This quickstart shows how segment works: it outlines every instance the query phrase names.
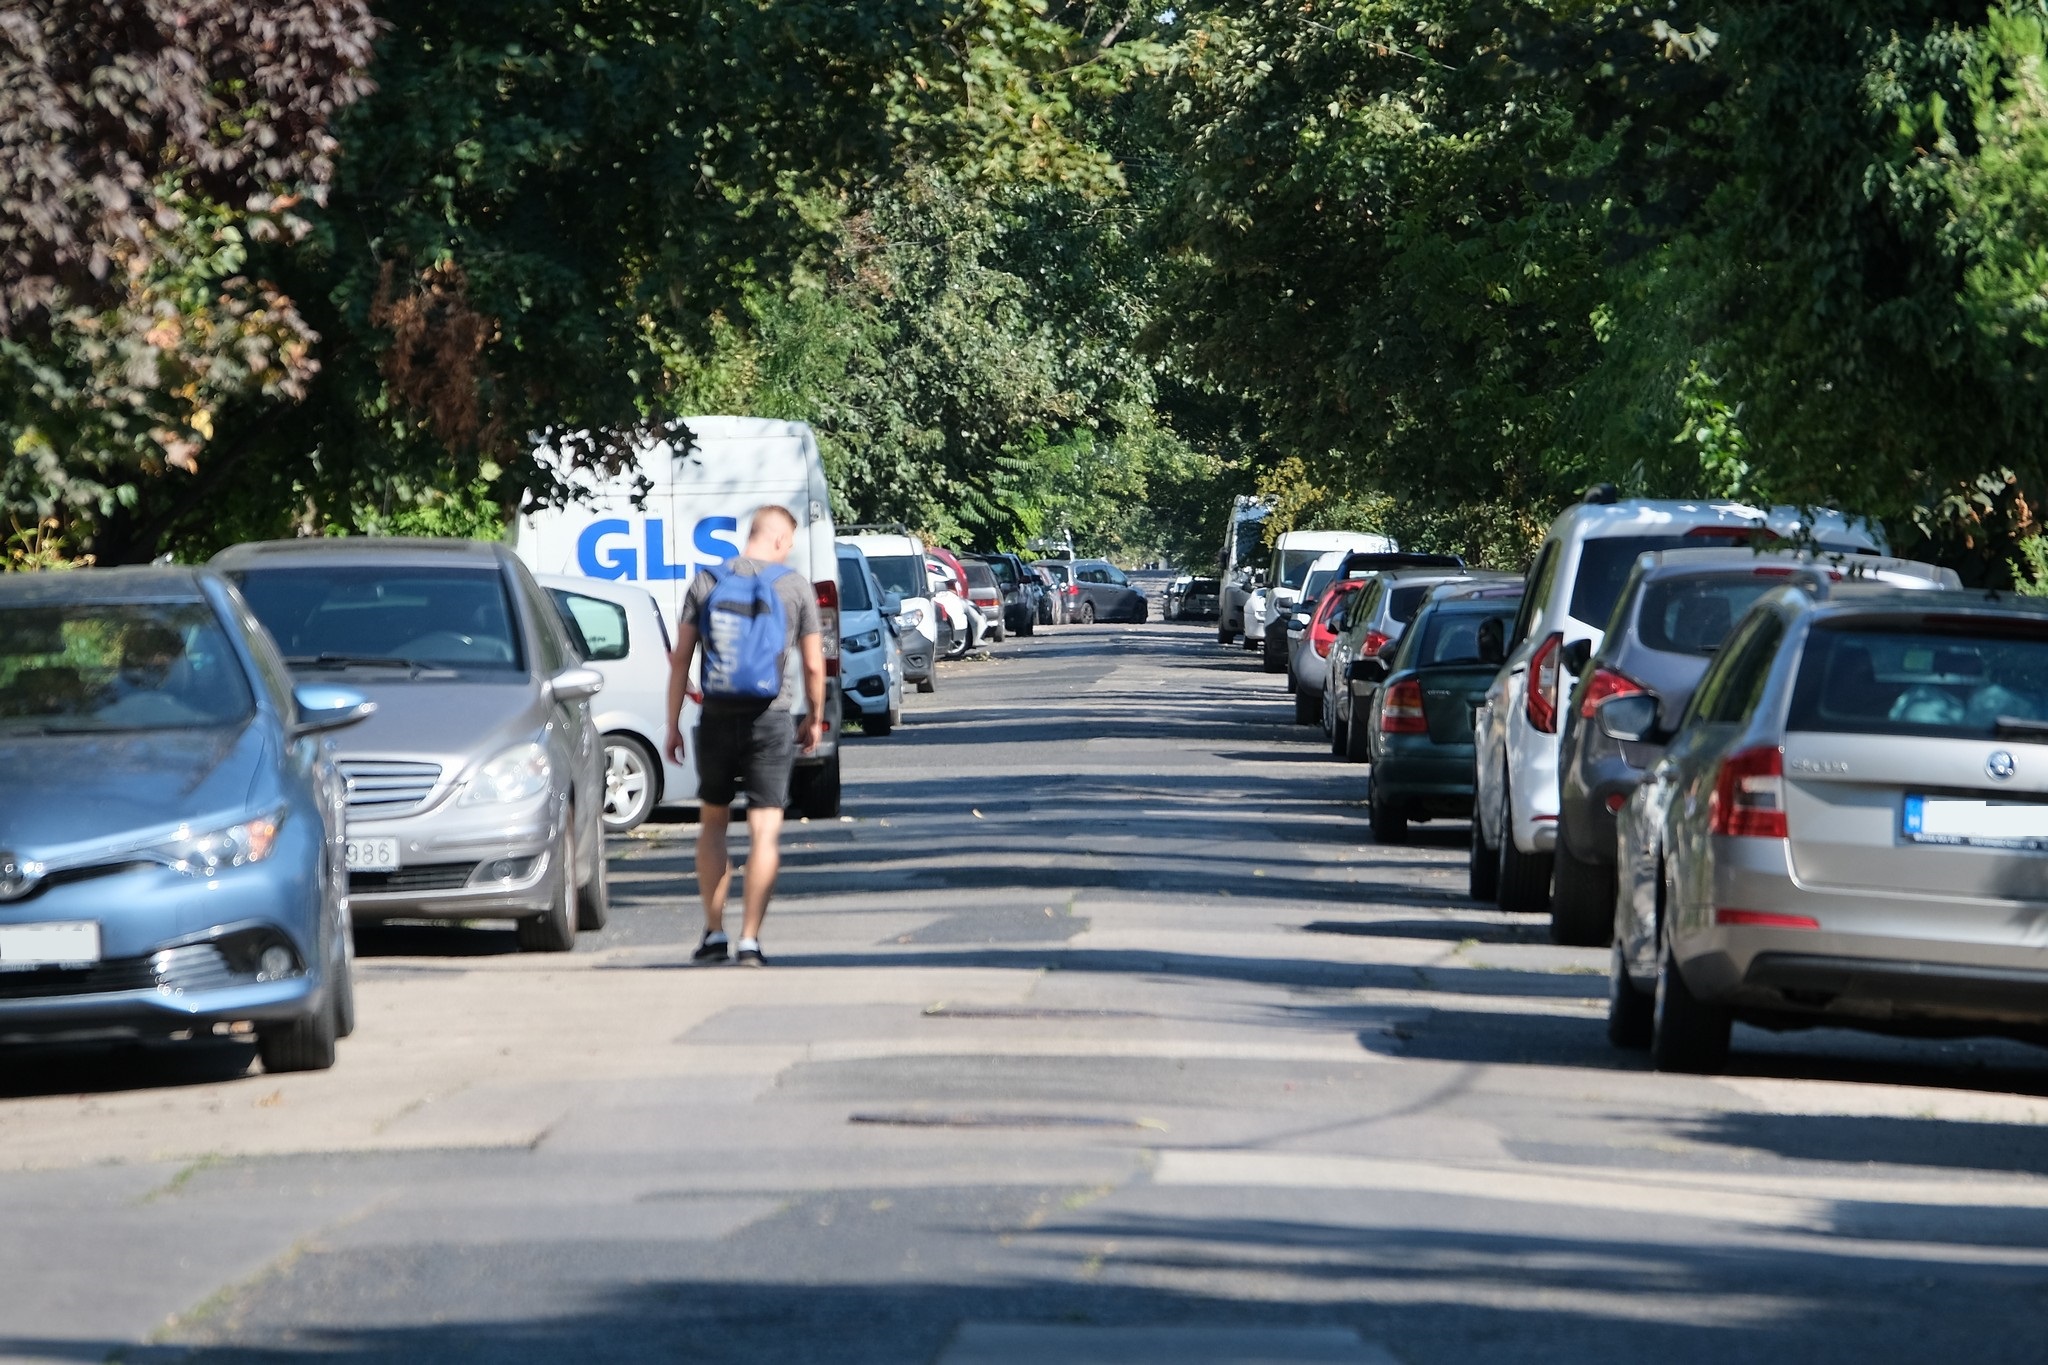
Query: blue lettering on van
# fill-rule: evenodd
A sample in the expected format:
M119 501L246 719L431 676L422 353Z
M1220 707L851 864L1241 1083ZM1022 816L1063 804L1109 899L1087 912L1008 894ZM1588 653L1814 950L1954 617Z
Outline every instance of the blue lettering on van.
M698 553L709 557L711 561L720 562L743 553L737 538L738 521L735 517L714 516L701 519L693 531L693 544ZM731 533L722 539L719 532Z
M629 546L599 546L600 538L616 535L630 535L631 525L623 519L608 518L593 521L579 535L577 543L577 557L579 568L588 577L607 580L637 579L637 556Z
M665 561L665 521L660 518L648 518L645 523L645 548L646 578L650 581L663 581L689 577L691 570L689 564L671 565Z

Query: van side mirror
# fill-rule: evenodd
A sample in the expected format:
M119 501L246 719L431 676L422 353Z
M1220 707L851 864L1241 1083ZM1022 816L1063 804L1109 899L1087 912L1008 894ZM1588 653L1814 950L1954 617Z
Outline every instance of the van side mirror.
M1595 715L1601 732L1610 738L1626 742L1665 742L1669 738L1657 730L1658 701L1655 697L1644 693L1610 698L1596 709Z
M1560 649L1560 659L1564 667L1575 676L1582 676L1590 659L1593 646L1591 639L1581 639L1565 645Z
M1489 618L1481 622L1477 634L1477 657L1482 664L1498 665L1505 661L1505 624L1500 618Z
M902 607L902 597L899 592L892 590L885 590L882 595L880 609L881 613L886 616L895 616L901 613Z

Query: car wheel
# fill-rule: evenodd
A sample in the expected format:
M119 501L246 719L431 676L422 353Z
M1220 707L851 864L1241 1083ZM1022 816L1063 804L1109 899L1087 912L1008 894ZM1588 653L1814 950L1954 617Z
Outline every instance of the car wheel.
M577 901L577 927L579 931L592 932L604 929L607 925L609 911L608 860L601 847L591 882L578 888Z
M1677 964L1667 929L1662 927L1651 1033L1651 1062L1658 1070L1710 1074L1725 1069L1732 1032L1732 1014L1723 1006L1700 1000L1687 985Z
M1364 763L1371 762L1370 743L1371 733L1368 714L1368 723L1364 725L1354 723L1346 726L1342 755L1349 761ZM1357 707L1354 701L1354 719L1357 713Z
M1006 629L1003 624L999 623L994 626L985 638L985 643L1002 643L1006 638Z
M1294 720L1297 725L1315 725L1320 723L1322 712L1322 696L1320 692L1310 692L1304 689L1296 689L1294 696Z
M928 677L918 681L915 685L916 691L921 694L929 694L935 691L935 680Z
M605 830L612 833L625 833L639 826L652 813L659 794L660 766L651 748L635 736L618 733L604 736L604 794L602 820Z
M1561 829L1553 858L1554 868L1551 902L1550 938L1554 943L1572 946L1595 947L1605 945L1613 936L1616 869L1582 861L1573 855Z
M517 947L526 952L566 952L573 949L578 916L573 833L565 813L564 826L554 855L560 870L559 891L551 908L546 912L521 919L516 924Z
M1643 1050L1651 1046L1654 1022L1654 997L1639 990L1628 977L1621 943L1617 936L1611 946L1607 1032L1610 1043L1616 1047L1631 1050Z
M1017 631L1020 636L1031 636L1035 635L1037 620L1035 614L1024 618Z
M1349 723L1340 715L1334 720L1330 736L1330 745L1333 755L1340 757L1348 757Z
M836 818L840 812L841 786L839 758L836 754L819 764L797 766L792 775L790 809L801 817L813 819Z
M1217 633L1218 645L1228 646L1234 639L1235 632L1219 626Z
M1476 795L1471 820L1468 874L1468 893L1472 899L1482 902L1495 902L1498 894L1498 855L1496 849L1486 841Z
M278 1073L326 1070L333 1066L336 1060L342 996L345 991L352 997L352 984L345 966L328 986L319 1009L302 1018L282 1023L259 1024L257 1031L258 1052L266 1073Z
M1283 647L1275 647L1269 635L1262 646L1262 659L1263 671L1270 674L1288 671L1288 661Z
M1080 623L1087 625L1095 624L1096 618L1094 604L1090 602L1084 604L1081 610Z
M1407 815L1384 800L1376 782L1369 779L1368 792L1368 811L1371 830L1376 843L1395 845L1406 843L1409 831Z
M1529 914L1542 913L1548 909L1551 869L1549 855L1524 853L1516 846L1513 835L1510 797L1504 785L1499 851L1498 904L1503 911Z
M341 951L339 968L335 973L335 1014L336 1036L343 1039L352 1035L356 1027L356 1009L353 988L353 948L345 945ZM346 926L344 931L352 937L352 926Z
M890 715L886 710L879 714L863 715L860 720L860 726L864 734L873 737L883 737L889 735L894 725Z

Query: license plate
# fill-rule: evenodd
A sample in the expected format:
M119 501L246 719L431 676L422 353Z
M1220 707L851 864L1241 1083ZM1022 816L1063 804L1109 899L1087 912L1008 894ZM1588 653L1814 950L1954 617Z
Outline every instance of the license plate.
M346 841L345 863L349 871L384 871L395 870L400 866L399 841L393 837L371 838L351 838Z
M1902 809L1902 834L1908 841L1960 846L2024 849L2048 849L2048 803L1939 798L1908 794Z
M0 970L45 966L84 966L97 963L101 957L100 925L96 922L50 922L0 927Z

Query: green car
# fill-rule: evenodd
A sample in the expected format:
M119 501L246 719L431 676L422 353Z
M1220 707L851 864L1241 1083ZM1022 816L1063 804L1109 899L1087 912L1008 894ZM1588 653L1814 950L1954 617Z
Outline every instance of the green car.
M1433 588L1389 659L1361 658L1350 666L1361 681L1381 674L1368 715L1369 804L1372 833L1379 843L1402 843L1410 822L1445 816L1461 819L1470 813L1474 794L1473 710L1481 701L1504 660L1503 638L1523 595L1521 582L1466 583Z

